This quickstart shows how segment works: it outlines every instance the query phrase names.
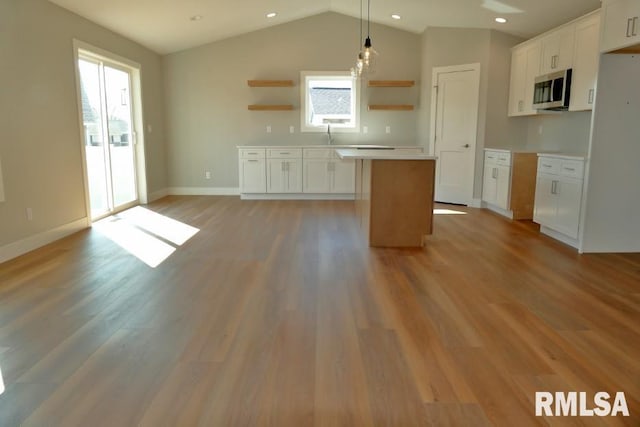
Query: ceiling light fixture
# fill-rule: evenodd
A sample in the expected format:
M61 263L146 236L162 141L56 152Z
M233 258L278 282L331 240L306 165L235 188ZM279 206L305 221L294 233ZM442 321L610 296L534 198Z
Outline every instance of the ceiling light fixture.
M401 16L397 14L392 14L391 17L396 20L400 20L401 18Z
M495 20L498 24L499 23L503 24L507 22L507 19L505 18L500 17L496 17Z
M271 12L267 14L266 15L267 18L272 18L278 15L277 14L276 12Z
M198 21L202 19L204 17L201 15L195 15L188 18L192 21Z

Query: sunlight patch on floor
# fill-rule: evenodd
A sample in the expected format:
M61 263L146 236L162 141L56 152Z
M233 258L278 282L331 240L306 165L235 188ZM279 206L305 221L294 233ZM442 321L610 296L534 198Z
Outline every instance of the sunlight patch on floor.
M153 268L157 267L182 245L197 233L199 229L141 207L136 207L104 219L93 224L93 228L117 244L123 249L143 262Z
M466 212L459 211L448 209L434 209L433 213L436 215L466 215Z

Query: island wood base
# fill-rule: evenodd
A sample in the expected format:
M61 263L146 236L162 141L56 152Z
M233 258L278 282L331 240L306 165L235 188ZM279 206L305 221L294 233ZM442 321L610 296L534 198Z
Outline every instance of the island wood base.
M368 245L374 247L424 247L424 237L432 233L434 196L435 160L385 160L357 159L356 164L356 214Z

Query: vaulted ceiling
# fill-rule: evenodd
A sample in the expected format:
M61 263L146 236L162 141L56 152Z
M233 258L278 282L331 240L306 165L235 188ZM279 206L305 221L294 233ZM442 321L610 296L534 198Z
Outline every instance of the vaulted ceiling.
M131 39L161 54L171 53L214 41L324 12L331 11L359 18L361 2L365 20L367 16L367 0L287 0L48 0ZM429 26L448 27L492 28L523 37L531 37L600 7L600 0L370 0L370 21L421 34ZM497 24L494 19L500 15L509 21L505 24ZM391 14L400 14L401 20L392 19ZM278 14L272 18L265 17L270 11Z

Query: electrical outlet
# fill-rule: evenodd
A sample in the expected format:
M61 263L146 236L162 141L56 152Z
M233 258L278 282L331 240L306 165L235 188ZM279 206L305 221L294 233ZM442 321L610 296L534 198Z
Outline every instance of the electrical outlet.
M387 125L385 128L385 132L388 134L392 133L391 132L391 127Z
M211 172L209 171L205 171L205 179L209 180L210 178L211 180Z
M363 126L363 133L366 134L368 133L368 126Z
M292 134L295 133L295 129L294 126L290 126L289 128L289 132Z
M266 127L266 131L267 133L271 133L272 131L271 125L267 125Z
M33 219L33 212L32 208L28 207L30 208L26 208L26 217L28 221L32 221Z

